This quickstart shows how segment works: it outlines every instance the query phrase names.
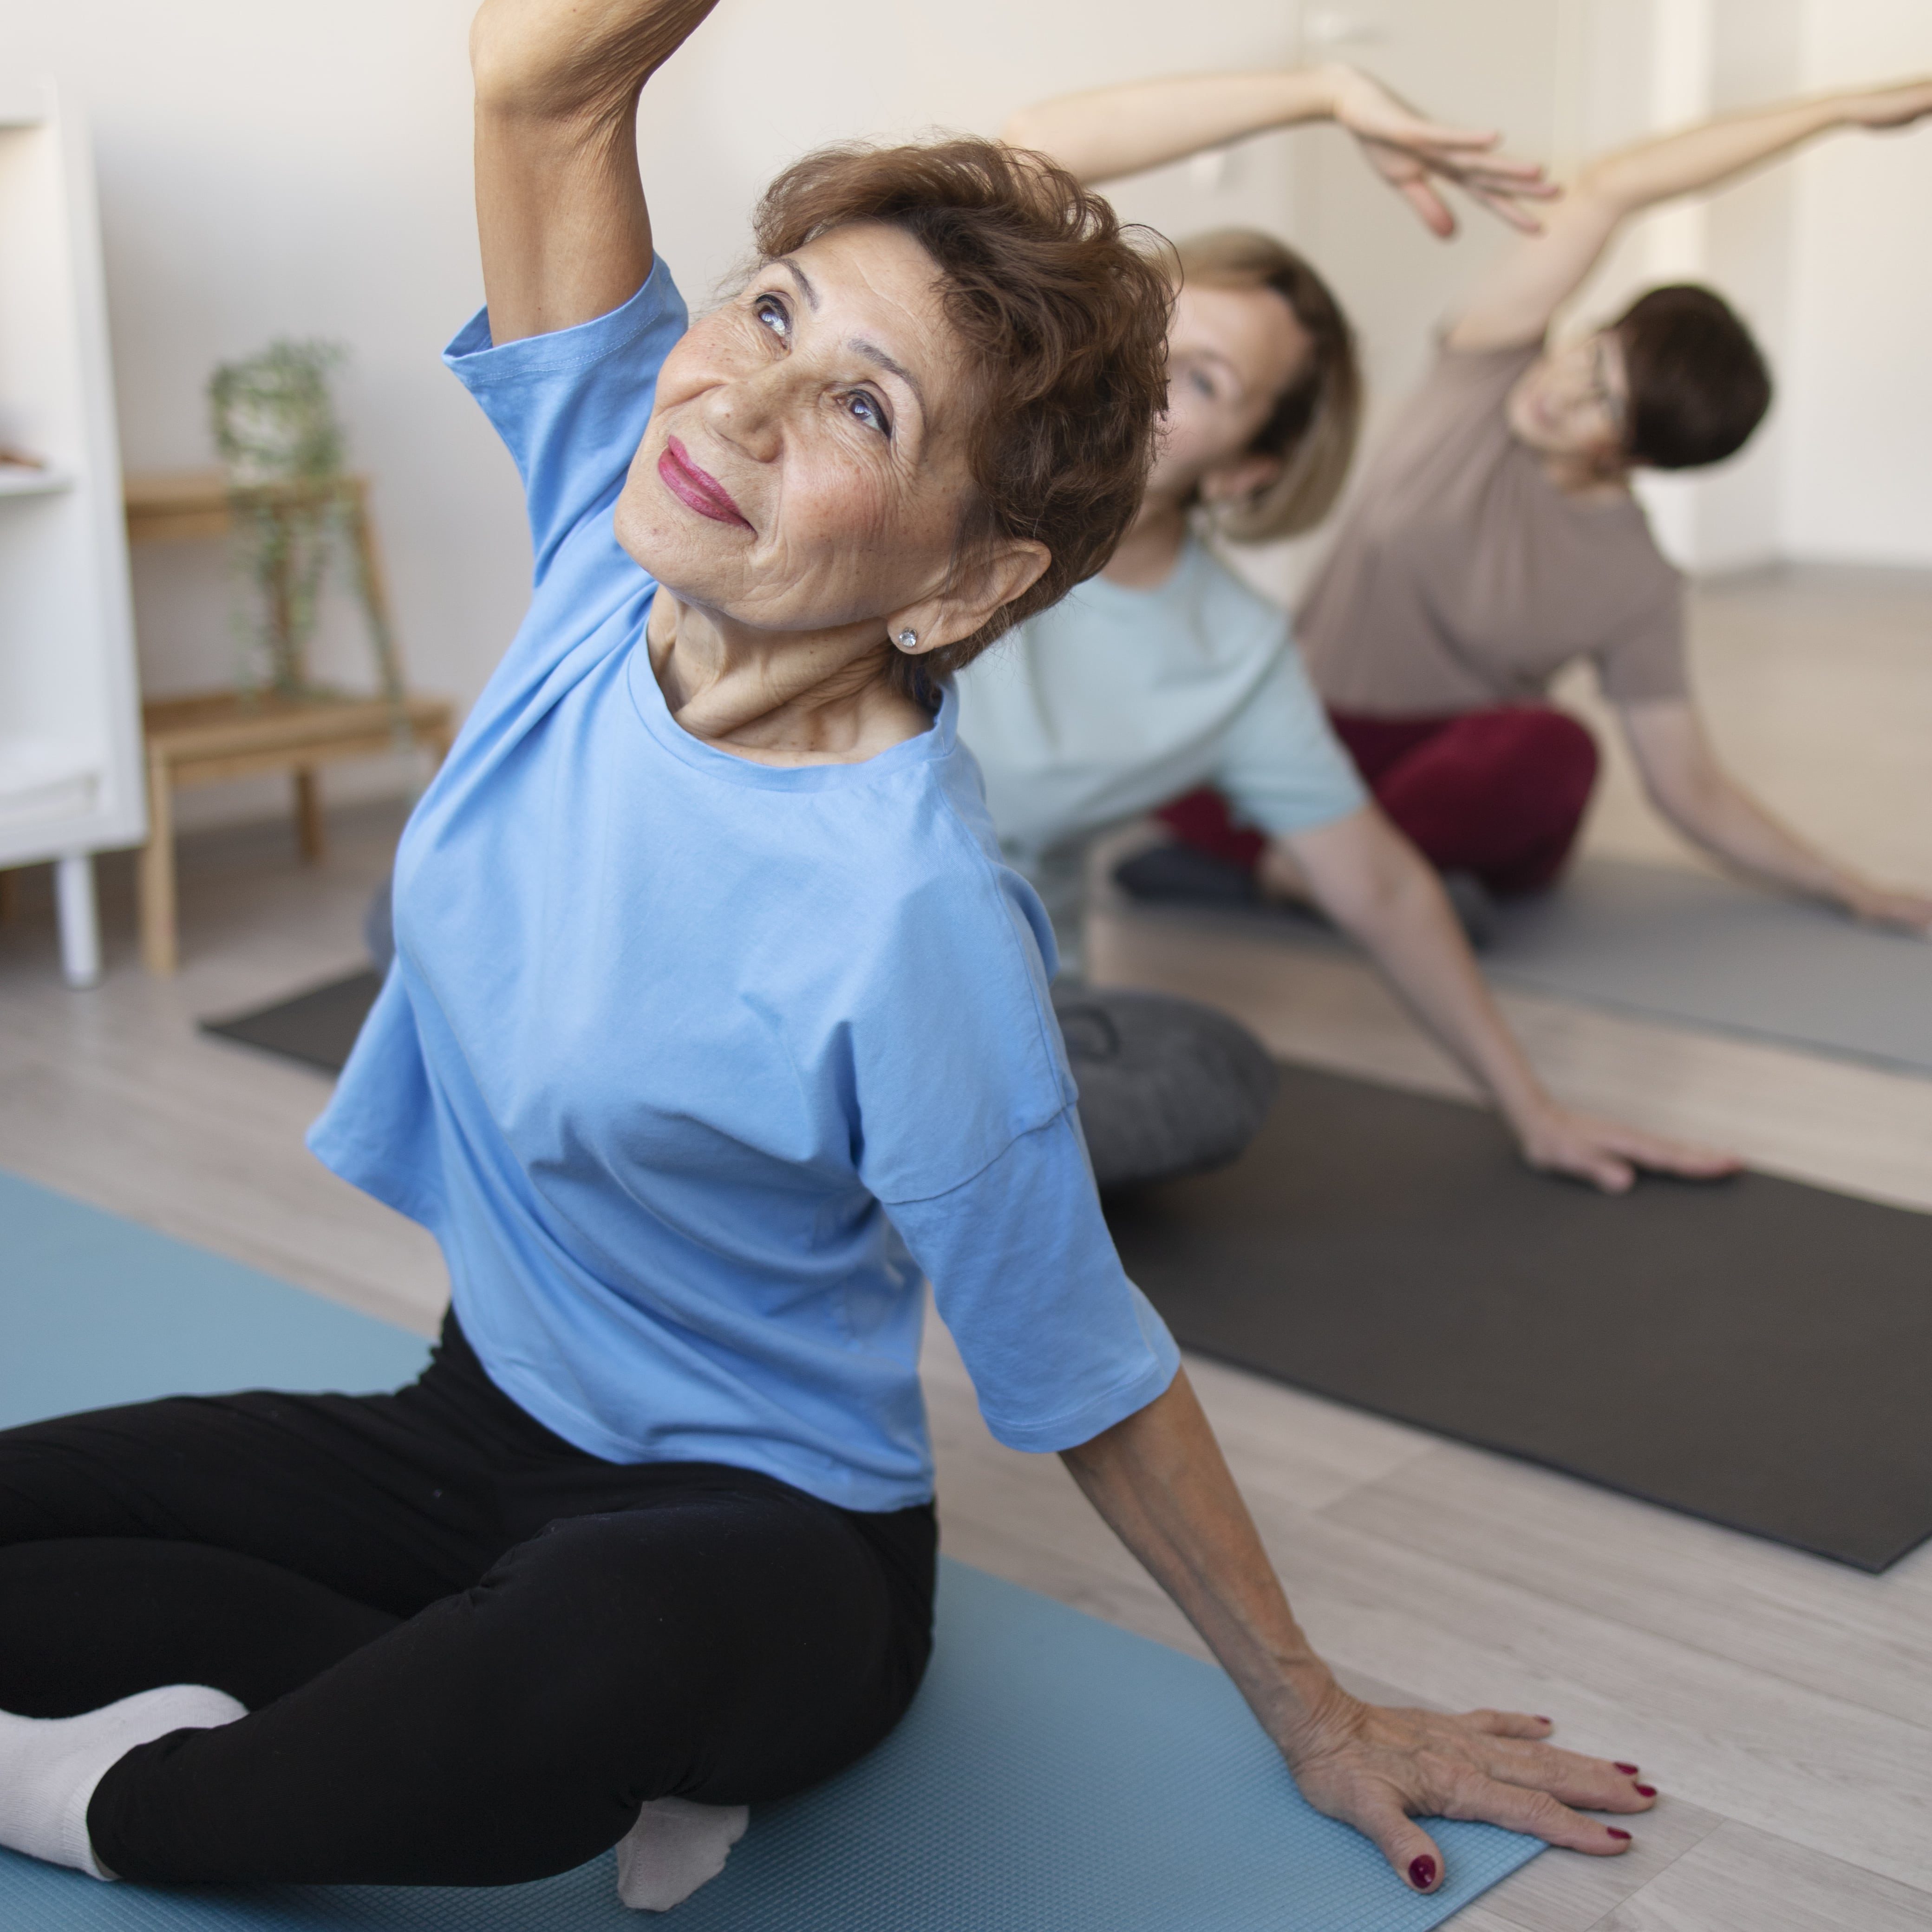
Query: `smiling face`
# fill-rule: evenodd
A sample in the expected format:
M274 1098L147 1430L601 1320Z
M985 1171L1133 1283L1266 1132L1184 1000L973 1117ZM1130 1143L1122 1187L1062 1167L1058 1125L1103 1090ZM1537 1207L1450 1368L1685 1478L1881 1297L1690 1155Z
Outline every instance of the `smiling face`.
M1164 500L1184 502L1197 494L1209 502L1231 500L1265 487L1281 470L1280 458L1251 455L1251 446L1285 393L1306 375L1315 353L1314 342L1283 296L1269 288L1228 288L1186 284L1178 294L1168 334L1167 407L1148 494Z
M878 620L881 638L895 616L917 608L922 643L940 641L938 604L974 490L968 463L972 400L933 261L914 239L887 225L866 222L838 228L760 268L741 294L692 327L663 364L654 411L616 510L616 533L626 550L679 599L761 631L823 632Z
M1614 331L1605 330L1549 349L1532 364L1510 392L1505 406L1508 427L1519 441L1543 455L1581 463L1607 478L1628 467L1623 447L1628 402L1628 384L1622 349Z

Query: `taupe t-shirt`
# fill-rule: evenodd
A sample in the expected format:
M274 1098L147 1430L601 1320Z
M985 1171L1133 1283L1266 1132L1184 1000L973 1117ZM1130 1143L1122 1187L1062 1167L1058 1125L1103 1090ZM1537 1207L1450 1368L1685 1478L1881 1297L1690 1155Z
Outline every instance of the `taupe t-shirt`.
M1383 716L1439 716L1540 698L1558 671L1580 657L1592 660L1605 697L1621 704L1685 695L1681 578L1658 551L1642 508L1632 499L1582 501L1557 489L1534 452L1510 434L1504 410L1508 393L1540 351L1531 346L1468 352L1447 349L1370 465L1362 488L1299 611L1297 628L1315 684L1333 710Z

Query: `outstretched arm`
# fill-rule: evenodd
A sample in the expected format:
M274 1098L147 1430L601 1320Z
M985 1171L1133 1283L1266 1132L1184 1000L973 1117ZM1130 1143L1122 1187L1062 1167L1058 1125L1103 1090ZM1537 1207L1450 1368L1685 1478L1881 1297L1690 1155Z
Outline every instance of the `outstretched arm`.
M1556 312L1581 286L1624 221L1659 203L1725 184L1827 131L1848 127L1901 128L1932 112L1932 80L1900 86L1796 100L1716 120L1608 154L1588 164L1537 235L1520 243L1490 271L1449 334L1450 346L1469 350L1512 347L1540 340Z
M1932 932L1932 895L1888 889L1872 882L1814 848L1750 795L1718 760L1694 708L1685 700L1672 700L1622 706L1620 718L1649 798L1682 834L1720 859L1769 882L1838 904L1857 917L1921 933Z
M1264 854L1262 879L1304 889L1337 923L1359 941L1419 1021L1489 1094L1532 1166L1586 1180L1606 1192L1626 1192L1642 1169L1708 1180L1736 1171L1736 1159L1564 1107L1542 1083L1495 1004L1434 871L1372 802L1336 821L1272 842Z
M641 88L709 12L716 0L484 0L472 26L471 52L476 92L476 183L484 277L492 338L497 344L576 326L620 307L644 284L652 262L650 226L636 154L634 118Z
M1086 183L1098 183L1148 169L1261 132L1314 122L1334 121L1355 134L1366 159L1438 236L1449 236L1456 224L1439 188L1449 182L1519 227L1534 226L1521 202L1550 194L1538 166L1495 154L1498 136L1430 122L1370 76L1340 64L1288 70L1172 77L1064 96L1019 112L1002 131L1008 145L1043 152Z
M1630 1834L1582 1816L1573 1806L1623 1814L1646 1810L1653 1802L1615 1764L1557 1750L1544 1742L1552 1727L1543 1718L1485 1710L1456 1716L1370 1705L1345 1693L1300 1629L1184 1370L1155 1402L1062 1458L1088 1500L1194 1624L1229 1673L1314 1806L1365 1833L1414 1890L1434 1891L1445 1874L1441 1850L1414 1819L1420 1814L1486 1820L1582 1852L1613 1855L1629 1847Z

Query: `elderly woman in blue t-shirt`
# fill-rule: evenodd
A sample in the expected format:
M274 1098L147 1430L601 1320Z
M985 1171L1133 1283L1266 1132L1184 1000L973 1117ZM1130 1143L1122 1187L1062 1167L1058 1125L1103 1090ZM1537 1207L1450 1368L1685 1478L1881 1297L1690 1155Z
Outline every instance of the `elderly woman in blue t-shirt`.
M1097 568L1134 513L1161 394L1166 284L1071 178L981 142L814 155L780 177L758 211L759 266L740 292L694 326L653 251L633 140L638 91L706 11L706 0L489 0L477 22L478 196L488 306L448 355L511 447L526 486L537 566L530 614L406 831L397 871L398 960L313 1144L333 1168L434 1230L448 1259L454 1304L433 1366L394 1396L245 1395L74 1417L0 1437L0 1843L106 1879L488 1885L556 1873L616 1844L627 1900L666 1906L718 1868L750 1802L801 1788L862 1754L904 1713L927 1659L936 1532L916 1360L926 1276L999 1438L1061 1454L1095 1505L1203 1631L1316 1804L1368 1832L1414 1888L1440 1882L1441 1858L1413 1813L1487 1818L1601 1853L1628 1837L1568 1807L1636 1812L1649 1802L1616 1767L1550 1748L1542 1719L1378 1708L1343 1694L1298 1628L1160 1322L1122 1273L1100 1214L1047 991L1052 936L1033 892L1000 862L946 680L1004 628Z

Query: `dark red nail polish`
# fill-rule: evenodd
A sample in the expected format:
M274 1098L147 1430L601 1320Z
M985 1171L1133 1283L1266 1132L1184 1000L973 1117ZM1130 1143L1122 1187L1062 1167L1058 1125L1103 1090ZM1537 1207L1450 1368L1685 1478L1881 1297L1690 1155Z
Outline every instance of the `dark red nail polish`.
M1437 1874L1436 1861L1432 1857L1424 1854L1413 1859L1408 1868L1408 1876L1412 1885L1418 1891L1426 1892L1434 1884Z
M1546 1716L1538 1716L1535 1720L1553 1727L1553 1720Z
M1654 1798L1657 1795L1656 1787L1648 1785L1639 1784L1634 1787L1640 1796L1647 1798Z
M1606 1827L1608 1834L1618 1840L1626 1841L1631 1840L1632 1834L1628 1832L1616 1827Z
M1640 1767L1634 1763L1619 1762L1614 1763L1613 1768L1628 1775L1636 1775Z

